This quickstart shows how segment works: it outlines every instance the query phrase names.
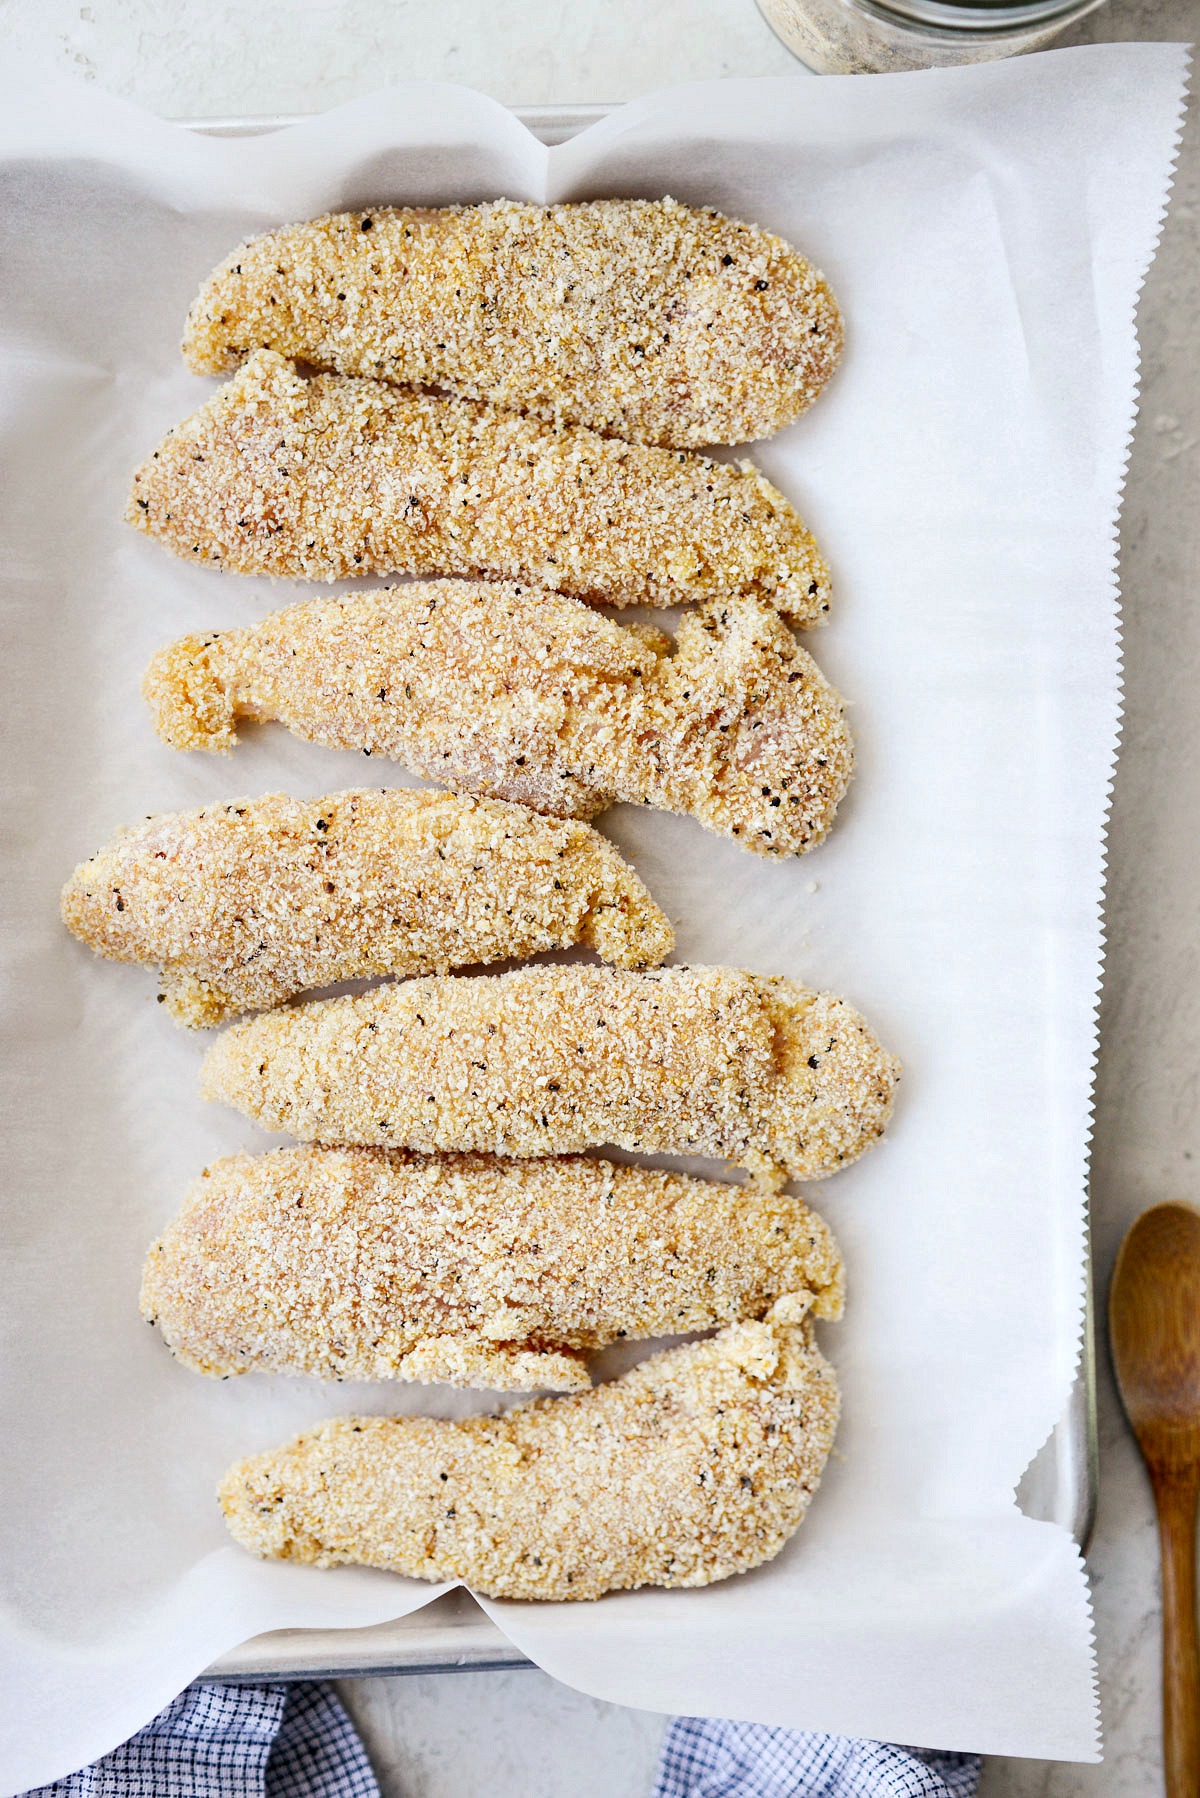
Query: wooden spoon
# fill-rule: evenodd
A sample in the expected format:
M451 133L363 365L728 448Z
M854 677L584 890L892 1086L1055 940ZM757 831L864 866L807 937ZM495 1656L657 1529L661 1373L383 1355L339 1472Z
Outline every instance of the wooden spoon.
M1120 1395L1149 1472L1157 1510L1162 1557L1164 1755L1167 1798L1200 1798L1200 1646L1198 1642L1196 1564L1197 1505L1200 1494L1200 1212L1185 1204L1165 1203L1147 1210L1129 1229L1118 1255L1109 1295L1110 1340Z

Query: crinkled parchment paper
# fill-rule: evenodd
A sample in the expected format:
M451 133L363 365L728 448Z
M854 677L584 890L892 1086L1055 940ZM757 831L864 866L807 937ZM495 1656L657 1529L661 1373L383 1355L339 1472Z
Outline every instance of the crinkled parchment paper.
M347 204L671 194L763 222L803 248L830 276L849 321L845 365L807 418L753 453L819 534L838 580L834 621L810 645L852 703L859 773L831 842L801 862L767 865L679 820L615 810L604 821L678 922L678 957L785 973L849 995L906 1061L895 1125L883 1147L811 1194L842 1238L851 1277L847 1320L822 1332L845 1386L845 1427L810 1519L775 1564L707 1591L623 1594L589 1606L487 1605L507 1636L555 1676L615 1702L1013 1754L1086 1759L1097 1751L1088 1601L1080 1556L1062 1531L1019 1514L1013 1486L1059 1415L1073 1376L1081 1323L1085 1163L1101 933L1104 815L1120 704L1114 521L1137 384L1133 308L1165 207L1186 63L1181 47L1125 44L925 76L724 82L649 97L549 152L496 104L453 86L401 86L268 139L205 141L84 88L11 83L0 109L0 527L6 780L2 1044L5 1144L2 1766L4 1793L64 1774L129 1734L224 1648L272 1626L374 1623L426 1603L432 1589L380 1574L258 1564L227 1542L212 1490L227 1462L330 1412L471 1409L470 1395L256 1379L209 1384L178 1367L136 1313L141 1256L191 1178L213 1155L265 1139L196 1095L201 1042L173 1029L146 974L97 962L58 926L57 889L75 862L141 814L285 787L301 794L388 780L387 769L260 730L229 760L176 756L154 738L136 686L149 653L178 632L244 623L297 591L184 566L119 522L130 469L208 390L178 360L181 320L198 282L243 233Z

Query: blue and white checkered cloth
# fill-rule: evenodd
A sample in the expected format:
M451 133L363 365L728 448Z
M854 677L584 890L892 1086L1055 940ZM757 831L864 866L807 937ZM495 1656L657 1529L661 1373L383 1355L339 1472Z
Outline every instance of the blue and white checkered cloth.
M226 1798L381 1798L361 1740L330 1686L306 1683L247 1686L202 1683L191 1686L135 1736L91 1766L29 1794L25 1798Z
M200 1683L189 1688L138 1734L91 1766L24 1798L380 1798L379 1789L354 1726L329 1686L312 1683L281 1685L233 1686ZM979 1756L916 1750L840 1737L714 1720L676 1718L667 1729L653 1798L975 1798L980 1772Z
M654 1798L975 1798L982 1763L976 1755L927 1751L831 1735L716 1720L676 1718L665 1735Z

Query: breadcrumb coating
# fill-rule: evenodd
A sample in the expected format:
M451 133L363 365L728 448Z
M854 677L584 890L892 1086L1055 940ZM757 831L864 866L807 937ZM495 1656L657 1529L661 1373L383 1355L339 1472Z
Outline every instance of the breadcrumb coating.
M798 855L824 838L850 779L852 748L842 700L778 615L755 601L704 607L683 617L674 641L648 627L616 624L578 601L509 584L445 580L308 600L241 629L183 638L154 657L142 686L160 734L178 749L228 750L236 740L236 719L279 720L298 736L329 746L388 756L446 785L513 801L551 815L590 817L617 799L693 816L708 829L763 855Z
M157 1322L176 1357L198 1372L225 1377L252 1370L356 1380L419 1379L511 1390L587 1388L586 1357L617 1340L676 1335L761 1316L782 1292L808 1296L817 1317L841 1315L844 1273L828 1227L801 1201L659 1171L578 1157L516 1162L481 1156L422 1158L399 1151L294 1146L256 1157L243 1154L217 1161L190 1189L181 1211L146 1257L141 1298L142 1314Z
M60 908L68 928L103 956L162 968L161 998L176 1021L191 1027L213 1026L243 1012L267 1009L301 992L353 978L429 974L581 944L624 967L661 962L674 945L670 923L614 847L586 824L550 819L501 801L396 789L389 791L353 790L304 801L281 794L145 819L77 869L64 889Z
M243 1460L228 1471L217 1494L234 1539L257 1555L329 1566L353 1562L429 1580L459 1579L484 1595L526 1600L587 1600L640 1586L697 1587L743 1572L774 1557L796 1530L817 1487L838 1426L839 1398L834 1372L816 1348L801 1303L784 1297L764 1321L734 1324L710 1340L665 1350L618 1379L577 1395L536 1400L505 1413L456 1421L416 1418L347 1417L309 1429L281 1449Z
M427 1152L471 1151L523 1157L563 1154L601 1145L726 1159L767 1183L825 1176L858 1156L883 1133L900 1068L846 1001L787 981L724 968L679 967L638 974L582 965L542 966L497 975L431 977L249 1019L228 1029L207 1052L201 1073L204 1095L235 1106L267 1129L311 1141L391 1145Z
M438 210L377 208L284 227L243 244L207 279L189 313L182 346L186 362L197 373L228 372L255 348L267 347L319 368L456 393L548 419L576 422L630 441L677 447L742 442L771 435L813 403L837 365L844 335L838 306L824 278L785 241L757 227L665 198L541 206L507 201Z
M396 390L375 381L331 376L303 380L283 357L258 352L203 408L168 435L135 475L125 518L184 558L239 573L330 580L365 574L506 576L590 600L656 606L747 595L767 601L796 625L823 621L830 604L829 572L812 538L785 498L746 461L736 467L688 453L628 445L579 427L558 427L463 400Z

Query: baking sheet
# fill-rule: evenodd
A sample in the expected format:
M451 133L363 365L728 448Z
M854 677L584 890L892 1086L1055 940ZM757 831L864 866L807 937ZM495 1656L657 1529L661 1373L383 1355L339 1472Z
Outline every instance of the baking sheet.
M1172 46L1114 46L931 76L711 84L641 101L549 153L492 101L432 84L392 90L285 134L242 142L200 142L85 89L18 87L0 114L5 193L0 254L0 422L8 451L2 527L9 813L14 832L3 1020L13 1248L4 1267L12 1377L6 1382L6 1790L52 1778L120 1740L223 1648L266 1628L373 1623L421 1605L436 1591L377 1574L255 1564L226 1543L210 1490L227 1461L334 1409L462 1411L462 1395L249 1380L208 1386L174 1365L134 1313L140 1255L193 1173L216 1152L265 1139L195 1099L200 1045L170 1030L138 974L98 965L56 929L53 894L74 860L144 811L285 786L308 794L361 779L364 765L263 730L228 763L173 756L153 739L135 690L147 654L178 631L241 622L291 594L181 566L116 524L129 467L206 390L177 363L178 324L198 279L245 229L354 202L667 192L758 218L801 243L829 274L851 321L847 362L820 406L756 457L808 516L838 575L837 619L813 647L852 702L860 772L834 839L802 864L761 865L685 822L613 811L605 822L677 920L680 959L740 962L846 992L906 1059L906 1086L889 1141L814 1195L843 1240L853 1282L847 1322L823 1335L846 1389L846 1423L819 1501L795 1543L770 1568L704 1592L625 1594L591 1607L484 1605L509 1640L556 1676L613 1701L1009 1753L1088 1758L1096 1744L1085 1578L1067 1534L1016 1511L1014 1484L1061 1410L1074 1373L1082 1296L1084 1167L1100 941L1102 826L1119 699L1113 521L1134 402L1133 298L1155 241L1177 126L1184 56Z

